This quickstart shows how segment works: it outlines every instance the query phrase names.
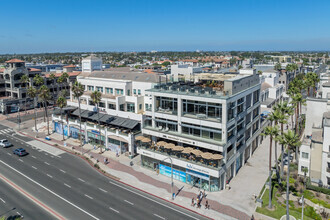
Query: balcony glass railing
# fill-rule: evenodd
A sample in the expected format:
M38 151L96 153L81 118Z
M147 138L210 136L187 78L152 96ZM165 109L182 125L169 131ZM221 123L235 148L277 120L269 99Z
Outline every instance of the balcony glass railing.
M173 151L170 149L159 148L155 146L151 146L150 144L145 144L139 145L138 143L138 147L139 147L146 150L157 153L177 159L191 163L205 167L212 169L220 170L224 163L223 159L218 160L214 160L210 159L211 160L204 159L200 157L197 157L193 155L182 154L182 153L177 151Z
M232 149L231 151L227 153L227 161L231 159L230 158L234 155L235 149Z

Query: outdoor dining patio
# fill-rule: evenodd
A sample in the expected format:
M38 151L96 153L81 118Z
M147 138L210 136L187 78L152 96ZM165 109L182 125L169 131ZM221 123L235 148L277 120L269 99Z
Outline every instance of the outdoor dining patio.
M213 153L201 150L196 148L179 146L169 142L164 141L160 141L153 143L149 137L139 136L135 138L138 147L140 147L150 151L153 151L159 153L176 158L184 160L204 166L211 168L220 168L223 164L223 156L218 153Z

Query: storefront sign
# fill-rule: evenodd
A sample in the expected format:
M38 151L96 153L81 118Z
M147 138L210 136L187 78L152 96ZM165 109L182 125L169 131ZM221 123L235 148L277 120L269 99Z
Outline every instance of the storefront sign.
M191 170L187 169L186 172L186 173L199 178L201 179L208 180L210 179L210 176L205 174L201 173Z
M183 171L181 171L173 169L173 179L175 179L185 183L186 181L186 173ZM171 171L171 167L166 166L161 164L159 164L159 173L166 176L171 177L172 173Z
M195 144L195 142L187 140L182 139L174 136L163 135L163 138L165 138L176 141L188 144Z
M203 169L199 167L195 166L191 164L186 164L186 168L189 169L202 173L207 174L209 174L209 171Z

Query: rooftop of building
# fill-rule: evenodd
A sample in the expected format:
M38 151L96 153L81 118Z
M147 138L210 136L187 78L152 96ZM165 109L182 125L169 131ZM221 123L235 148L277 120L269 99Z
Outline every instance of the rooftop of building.
M6 63L24 63L26 62L19 59L15 59L17 58L6 61Z
M323 87L330 87L330 81L327 82L322 84Z
M73 76L77 76L82 72L78 71L74 71L76 72L70 72L66 73L70 76L69 77ZM55 77L59 77L64 73L54 73ZM47 78L49 78L51 74L50 73L46 73L44 76Z
M29 68L27 69L31 72L41 72L41 69L33 68Z
M265 82L264 81L261 85L261 91L263 91L272 87L269 83Z
M102 58L95 56L97 55L92 54L91 55L84 58L83 59L95 60L99 60Z
M314 128L312 132L312 141L315 142L323 143L323 130L318 128Z
M101 78L106 79L122 80L126 80L142 82L146 82L155 83L159 82L159 76L163 76L163 74L152 74L140 71L135 69L123 67L124 68L112 68L108 69L105 71L82 72L80 76L81 77Z
M76 66L72 64L70 65L63 66L63 68L75 68Z

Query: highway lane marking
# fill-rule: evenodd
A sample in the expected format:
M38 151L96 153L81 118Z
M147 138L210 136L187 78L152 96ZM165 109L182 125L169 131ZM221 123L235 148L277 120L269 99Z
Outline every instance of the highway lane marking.
M38 169L36 167L32 166L33 169Z
M108 208L117 213L119 213L119 211L115 209L114 209L111 207Z
M64 185L70 188L71 188L71 186L65 183L64 184Z
M51 155L51 158L53 158L55 157Z
M48 177L53 178L51 175L47 174Z
M92 199L94 198L86 194L84 194L87 198Z
M6 203L1 197L0 200L4 203Z
M80 178L78 178L79 181L84 182L86 181Z
M107 193L107 191L101 188L98 189L102 191L106 193Z
M65 173L67 172L61 169L60 170L61 172Z
M127 200L124 200L125 202L129 204L133 205L135 204Z
M50 165L49 163L45 162L44 161L45 164Z
M98 218L81 208L73 203L62 197L46 187L21 172L7 164L1 160L0 159L0 163L1 163L13 170L22 176L34 183L45 190L57 197L69 204L86 214L93 218L93 219L98 220L100 219ZM63 219L65 218L60 218Z
M46 152L45 155L48 155Z
M169 206L155 200L143 195L132 190L124 187L116 183L109 181L109 183L117 186L125 190L133 193L142 197L146 199L154 202L160 205L175 211L179 213L189 217L196 220L200 220L199 219L195 217L181 211Z
M164 220L165 220L165 218L156 214L153 215L155 216Z
M10 153L6 153L10 156L12 155Z
M35 156L31 156L35 159L37 158Z
M22 159L19 159L19 161L24 162Z
M53 210L47 206L39 200L37 199L33 196L27 192L25 191L21 188L11 181L7 179L7 178L0 174L0 178L2 178L2 180L10 186L12 187L24 196L31 200L38 205L44 209L48 212L55 216L56 216L57 219L65 220L65 218L58 213ZM15 169L13 168L9 166L10 168ZM1 161L2 163L4 162L2 161Z

